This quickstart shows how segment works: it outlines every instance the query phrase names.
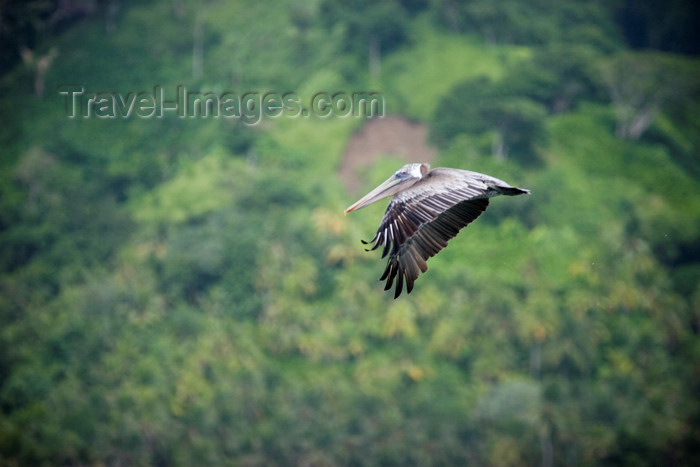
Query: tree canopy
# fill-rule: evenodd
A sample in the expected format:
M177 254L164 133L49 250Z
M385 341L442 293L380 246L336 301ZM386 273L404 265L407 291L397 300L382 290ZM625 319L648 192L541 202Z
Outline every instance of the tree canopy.
M693 2L592 2L442 1L341 2L332 0L267 2L154 1L56 2L5 2L0 8L0 144L0 464L9 466L372 465L700 465L700 127ZM412 293L393 301L376 280L385 264L359 244L374 233L383 212L379 205L345 217L342 210L357 197L343 189L339 172L345 146L368 118L312 115L312 96L381 93L386 111L425 125L440 154L433 165L480 171L532 190L532 196L493 200L490 209L433 258ZM58 88L67 85L84 86L86 98L135 99L163 90L167 101L176 99L178 86L219 98L226 93L252 96L250 112L259 110L266 92L299 96L279 117L262 117L257 123L224 117L69 118ZM386 153L357 176L368 190L404 162Z

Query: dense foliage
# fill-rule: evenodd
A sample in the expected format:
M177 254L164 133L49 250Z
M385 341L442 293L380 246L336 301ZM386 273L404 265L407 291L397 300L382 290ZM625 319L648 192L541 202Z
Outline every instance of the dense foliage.
M338 0L274 2L37 2L5 2L0 15L2 54L0 145L0 465L180 465L698 465L700 460L700 106L696 53L692 2L650 2L647 10L632 2L421 1L349 2ZM412 293L393 301L376 280L384 267L376 254L365 253L358 239L371 237L384 208L377 205L344 218L342 212L359 194L346 192L336 171L349 138L364 122L358 118L267 118L254 125L228 118L68 118L59 86L71 84L124 96L161 86L171 99L178 84L199 92L296 92L303 100L318 92L380 91L388 112L426 123L441 153L436 164L485 172L532 190L533 196L494 200L488 211L432 260ZM402 163L387 154L362 175L368 189Z

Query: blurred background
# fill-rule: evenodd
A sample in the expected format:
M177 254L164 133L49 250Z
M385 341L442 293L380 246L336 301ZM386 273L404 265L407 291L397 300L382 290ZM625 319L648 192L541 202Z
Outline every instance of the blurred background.
M5 0L0 7L0 464L7 466L403 465L700 465L700 73L697 1L354 0L215 1ZM371 239L386 206L381 203L345 217L342 210L408 161L480 171L532 190L532 196L494 199L488 211L431 261L412 293L393 300L377 280L385 267L377 252L365 253L359 239ZM295 92L305 105L316 92L377 92L383 96L386 118L264 118L254 126L235 118L68 118L60 85L126 96L160 86L171 100L178 85L203 93Z

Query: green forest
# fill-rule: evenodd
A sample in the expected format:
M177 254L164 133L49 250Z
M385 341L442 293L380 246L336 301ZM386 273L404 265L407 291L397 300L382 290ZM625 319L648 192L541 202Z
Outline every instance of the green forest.
M700 465L700 32L700 4L691 0L532 0L286 0L267 2L199 0L6 0L0 5L0 466L42 466L672 466ZM425 130L426 144L436 152L431 164L486 173L532 191L531 196L501 197L430 262L411 293L394 299L379 280L386 262L359 242L373 237L386 207L384 202L345 216L343 210L407 162L399 151L383 151L352 167L358 190L349 187L340 165L354 162L347 149L350 141L375 121L399 117ZM354 94L382 98L371 112L346 112ZM216 101L227 97L231 105L217 114Z

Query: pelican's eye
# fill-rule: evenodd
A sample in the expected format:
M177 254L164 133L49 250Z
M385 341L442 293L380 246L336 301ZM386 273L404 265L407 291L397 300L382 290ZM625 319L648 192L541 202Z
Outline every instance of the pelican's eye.
M402 171L397 172L397 176L402 177L406 175L408 173L404 170L400 170Z

